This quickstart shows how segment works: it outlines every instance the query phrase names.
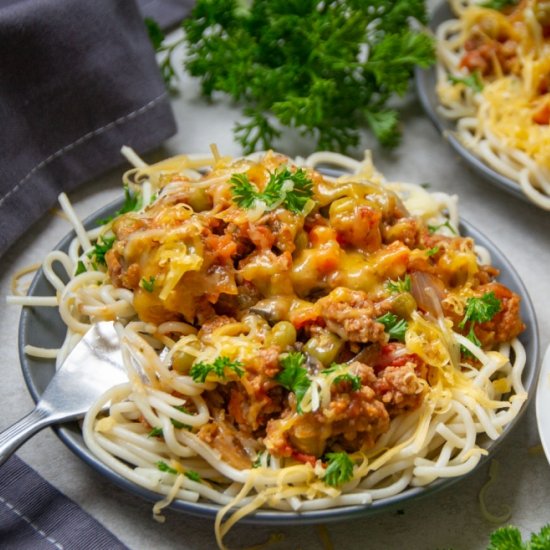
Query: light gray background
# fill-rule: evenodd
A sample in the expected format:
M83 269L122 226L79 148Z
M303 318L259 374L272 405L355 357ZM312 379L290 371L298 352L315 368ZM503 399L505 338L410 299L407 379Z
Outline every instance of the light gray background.
M537 312L543 351L550 341L550 214L514 198L485 182L461 162L429 123L412 93L404 103L404 141L396 151L389 153L373 147L376 166L390 179L432 183L432 189L459 194L461 214L488 236L510 259L529 290ZM169 511L164 526L152 520L151 505L111 485L79 460L48 429L20 448L19 455L56 487L78 503L133 549L192 549L215 548L212 522ZM334 548L384 548L477 550L486 548L489 534L496 526L482 518L477 495L488 478L487 466L473 475L442 492L404 505L401 513L386 512L356 520L326 525ZM550 467L540 448L533 403L511 437L501 447L495 457L500 464L499 481L487 492L492 512L500 513L504 504L512 509L511 522L527 534L550 522ZM68 223L49 213L13 246L0 265L0 347L2 354L0 393L0 429L6 427L30 410L32 403L21 374L17 349L19 308L5 305L3 297L10 293L10 279L15 270L41 259L69 229ZM222 154L239 155L241 149L233 142L232 128L241 112L223 99L210 105L199 96L198 83L183 75L180 84L182 94L172 100L179 127L178 135L168 141L163 149L147 157L149 161L176 153L206 151L214 141ZM325 547L316 526L264 527L240 525L230 532L225 542L232 548L243 548L264 542L274 533L284 533L284 539L268 548L320 549ZM78 213L84 217L121 194L120 181L121 171L116 171L92 183L70 197ZM277 148L290 155L308 155L312 144L287 133ZM362 148L374 146L372 141L366 138L354 155L359 156Z

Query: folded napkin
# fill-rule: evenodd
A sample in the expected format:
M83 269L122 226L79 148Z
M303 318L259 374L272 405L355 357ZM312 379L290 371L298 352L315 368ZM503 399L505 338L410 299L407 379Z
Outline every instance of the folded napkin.
M127 547L70 499L58 491L16 456L12 456L0 469L0 547L21 550L61 550L65 549L78 550L123 550Z
M68 191L121 163L120 148L126 143L141 153L154 148L176 131L175 121L143 20L143 16L151 16L166 25L173 25L189 10L190 0L141 0L140 7L132 0L0 0L0 255L55 202L60 191Z

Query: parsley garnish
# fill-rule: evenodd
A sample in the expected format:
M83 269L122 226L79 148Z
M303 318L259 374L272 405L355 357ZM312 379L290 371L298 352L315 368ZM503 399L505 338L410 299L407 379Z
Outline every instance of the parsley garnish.
M323 480L327 485L336 486L340 485L352 479L353 475L353 468L354 464L346 452L338 452L336 453L328 453L324 456L328 461L328 465Z
M307 370L302 366L305 361L305 355L299 352L291 352L279 361L283 369L277 374L276 379L283 387L295 393L297 404L297 413L302 414L301 402L306 392L311 385L311 381L308 376Z
M79 260L77 264L77 267L74 275L76 276L87 271L87 269L83 261Z
M478 5L482 7L490 9L498 10L500 11L506 7L516 5L518 2L518 0L489 0L485 2Z
M393 147L399 141L400 131L397 112L387 107L392 97L403 95L407 89L415 66L429 67L435 60L433 41L427 33L417 31L412 20L426 25L427 19L424 1L380 0L375 3L350 0L323 2L306 2L282 0L240 2L228 0L198 0L190 16L183 22L189 54L184 65L190 74L201 79L202 93L209 98L217 92L225 93L243 105L244 121L235 127L236 138L247 153L257 149L270 150L282 127L294 128L309 139L316 150L344 150L358 145L362 126L367 126L382 144Z
M207 377L211 372L221 379L226 379L226 369L233 370L240 378L244 373L243 369L241 369L242 363L238 361L233 361L228 357L224 356L220 356L212 363L206 363L200 362L195 364L191 367L190 374L194 381L204 383Z
M169 45L165 44L165 34L154 19L147 17L144 20L151 43L156 53L160 55L159 65L166 87L170 91L175 91L174 85L174 81L179 78L174 68L172 57L174 50L185 40L182 38Z
M313 185L305 170L299 169L294 172L285 167L270 173L269 181L261 193L252 184L245 173L233 174L230 180L232 185L231 189L235 203L244 208L253 208L256 202L263 202L269 210L281 205L295 214L300 214L313 194Z
M95 245L92 250L87 253L88 257L92 259L96 262L101 265L106 266L105 255L112 247L116 239L115 236L109 237L100 236L97 240Z
M129 212L136 211L140 210L142 206L142 197L137 193L132 192L127 185L124 185L124 202L120 209L119 209L112 215L104 219L98 220L97 224L102 225L106 224L117 217L121 215Z
M377 318L376 321L383 324L385 328L386 332L388 332L390 339L397 340L403 342L405 338L405 334L408 328L408 323L403 319L399 319L394 313L388 312L382 316Z
M154 427L149 433L147 437L159 437L163 436L163 429L160 427Z
M351 383L353 391L358 391L362 388L361 380L359 376L348 373L344 373L335 377L331 384L336 384L340 382L347 382ZM328 368L323 370L322 373L324 375L328 375L346 367L345 365L334 363Z
M506 526L498 529L493 532L490 537L490 543L487 550L546 550L550 548L550 523L541 528L540 533L532 533L529 541L523 543L521 532L516 527L510 526Z
M177 470L169 466L166 462L162 461L158 461L156 464L157 467L160 471L170 473L176 475L178 474Z
M201 476L196 471L190 470L186 470L184 474L187 478L193 481L198 482L200 483L202 480Z
M492 320L495 315L501 310L501 301L495 296L494 292L489 292L479 298L475 297L468 298L466 304L466 308L464 316L462 320L459 324L459 328L464 328L467 322L471 322L467 338L479 347L481 344L475 333L474 328L476 323L483 323ZM471 355L468 350L462 347L462 352L466 355Z
M257 456L255 460L252 464L252 468L258 468L262 466L262 458L264 454L267 451L260 451L257 455Z
M140 286L145 290L150 293L152 293L154 289L155 277L151 276L148 280L144 278L141 279Z
M430 249L426 250L426 254L430 257L438 253L440 249L440 247L439 246L435 246Z
M455 235L457 234L456 230L451 225L449 220L447 220L447 221L443 223L438 225L434 225L428 224L428 229L430 233L435 233L442 227L446 227Z
M501 310L501 301L495 296L494 292L489 292L480 297L469 297L466 303L466 309L463 320L460 322L459 327L463 329L467 321L481 323L489 321Z
M406 274L403 280L399 277L396 281L388 280L385 285L388 291L393 294L395 293L410 292L411 288L411 280L408 274Z
M464 77L460 77L452 75L448 75L448 80L454 84L462 83L466 86L472 88L476 92L481 92L483 89L483 82L478 71L474 71L474 72Z
M183 423L175 419L171 418L171 422L174 427L178 429L183 429L192 430L192 426ZM189 410L184 406L175 406L173 407L183 413L190 414Z

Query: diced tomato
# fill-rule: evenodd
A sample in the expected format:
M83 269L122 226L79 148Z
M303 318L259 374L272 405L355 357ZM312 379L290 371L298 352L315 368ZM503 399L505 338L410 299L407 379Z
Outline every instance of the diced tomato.
M317 459L315 456L303 453L297 451L293 451L292 453L292 457L297 460L301 462L306 464L310 464L312 467L315 466Z
M373 366L374 369L377 373L389 366L403 366L407 363L414 363L419 368L423 367L423 361L415 353L404 353L405 348L404 344L397 342L392 342L382 346L379 357Z

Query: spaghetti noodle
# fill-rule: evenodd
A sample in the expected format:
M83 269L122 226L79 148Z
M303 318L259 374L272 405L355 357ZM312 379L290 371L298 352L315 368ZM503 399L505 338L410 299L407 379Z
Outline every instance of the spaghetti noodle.
M456 198L411 184L386 182L367 155L361 162L329 152L295 160L272 152L238 159L179 156L148 167L142 161L124 176L128 198L123 210L96 230L85 231L65 197L60 201L77 234L67 253L53 251L43 264L44 273L55 289L60 313L68 328L65 343L56 355L59 363L93 322L115 320L130 381L107 392L86 415L82 428L87 447L115 472L165 497L154 506L156 516L175 499L212 501L220 506L216 521L218 544L236 521L262 507L298 512L350 505L365 505L441 478L460 476L473 469L487 451L479 444L482 434L494 440L518 413L527 396L521 380L526 354L517 337L524 327L519 315L519 297L496 281L488 252L459 234ZM348 173L335 179L316 170L321 164L344 168ZM53 264L60 263L68 274L67 283L54 273ZM53 354L30 347L27 353Z
M472 0L451 0L450 4L459 18L445 21L437 29L438 64L437 69L437 92L441 103L440 112L446 117L456 121L456 134L460 141L496 171L518 184L529 199L542 208L550 210L550 57L550 18L547 11L547 3L537 0L527 0L516 3L510 2L501 10L485 7L484 3Z

